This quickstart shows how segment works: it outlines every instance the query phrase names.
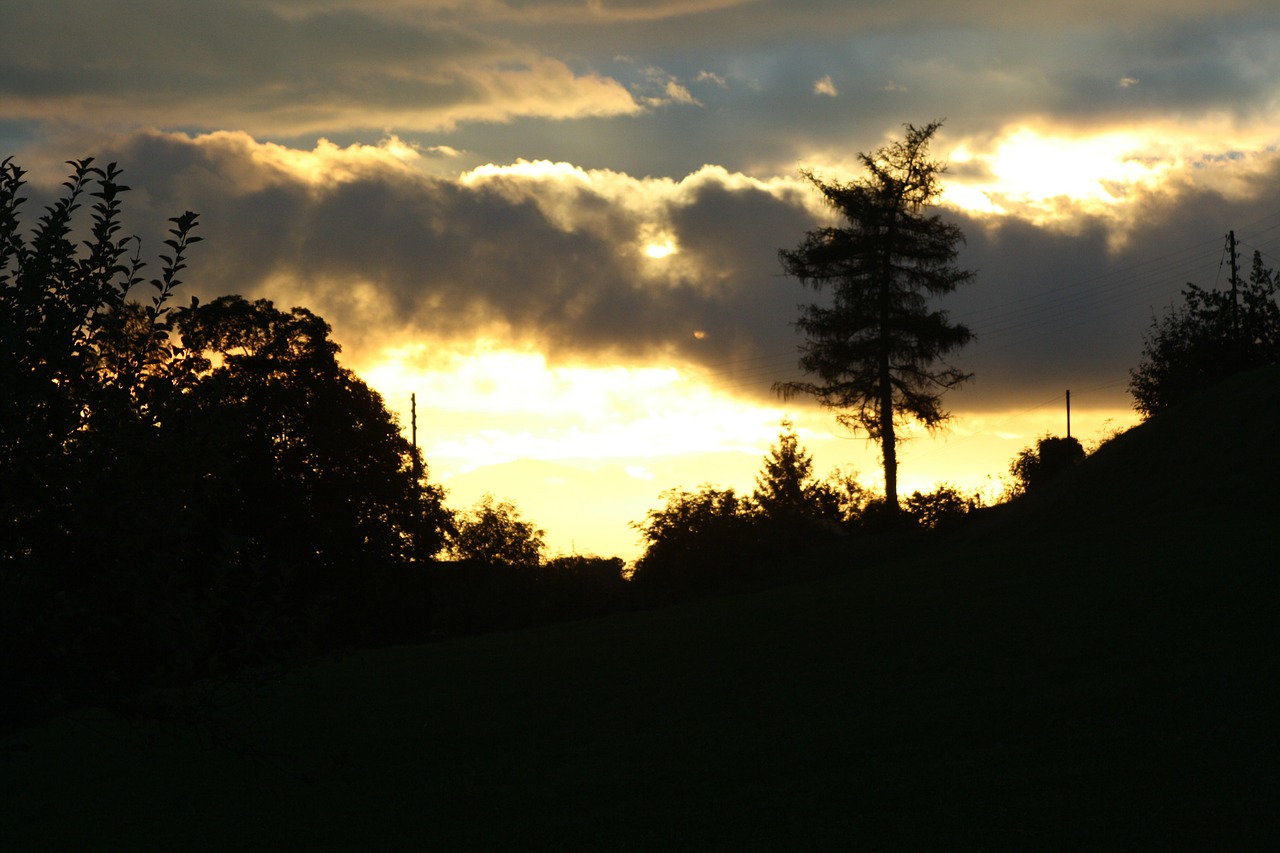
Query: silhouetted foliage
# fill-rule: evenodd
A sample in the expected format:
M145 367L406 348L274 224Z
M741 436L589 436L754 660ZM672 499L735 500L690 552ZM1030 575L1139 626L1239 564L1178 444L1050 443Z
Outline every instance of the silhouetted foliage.
M861 474L852 466L835 467L828 475L823 484L835 502L837 517L844 526L851 529L860 524L869 507L878 500L877 494L862 484L859 478Z
M222 517L236 520L271 560L302 558L309 564L342 567L359 560L402 561L429 559L443 548L450 517L443 507L443 490L414 478L414 451L378 394L336 360L339 347L328 338L329 325L304 307L282 313L268 299L249 302L235 295L180 311L176 320L185 348L176 368L191 389L172 405L174 426L206 448L217 447L220 473L236 465L232 483L257 482L255 491L236 490L240 506L223 508ZM196 452L193 458L208 458L207 452Z
M1263 265L1261 255L1255 251L1249 281L1239 288L1236 302L1229 290L1206 290L1188 283L1182 305L1170 307L1161 319L1153 319L1144 340L1142 362L1130 372L1129 389L1134 398L1134 406L1145 419L1236 373L1280 361L1280 308L1275 299L1279 283L1274 272Z
M964 522L971 512L982 505L980 497L975 494L966 495L950 484L940 482L931 492L923 493L917 490L907 497L905 501L906 514L910 516L919 527L929 530L942 531L951 529Z
M793 424L784 419L778 441L764 458L753 497L741 498L734 489L705 484L695 492L674 488L661 494L666 506L648 511L645 521L631 523L642 535L647 549L635 565L634 578L640 587L676 596L701 593L728 587L779 581L811 574L802 564L806 554L862 526L867 507L875 501L872 494L857 481L855 470L835 471L823 481L814 478L812 456L801 446Z
M545 532L530 522L522 519L518 508L509 499L497 502L492 494L485 494L472 509L457 516L450 542L450 551L456 559L491 564L519 567L537 567L542 561Z
M125 691L279 658L331 638L362 572L423 560L440 551L449 522L442 491L414 475L416 454L375 392L338 364L327 324L304 308L280 313L268 302L229 297L175 311L170 304L193 243L196 213L173 217L159 276L144 282L137 238L121 236L121 185L115 163L99 169L88 159L74 162L63 192L26 235L20 216L24 172L7 159L0 169L0 381L9 397L0 416L0 674L14 700L6 708L15 720L64 703L119 695ZM75 220L85 198L93 199L86 241ZM151 291L145 302L132 299L139 286Z
M63 196L46 209L28 238L22 231L20 214L25 173L8 158L0 166L0 384L8 397L0 415L0 525L0 557L7 565L39 555L67 538L68 502L80 499L89 484L78 479L92 471L82 464L84 455L95 451L105 461L112 437L148 426L148 385L157 361L167 355L170 324L166 302L184 264L185 247L201 239L191 235L197 216L189 212L175 219L162 275L148 284L156 291L147 307L126 301L132 289L141 282L141 259L126 255L136 239L120 236L120 195L128 189L119 182L115 163L99 170L90 159L75 162ZM91 208L92 228L81 253L73 234L74 217L86 196L96 199Z
M564 618L600 614L630 606L632 587L626 574L626 565L621 558L574 554L551 557L535 570L546 604L546 618Z
M599 585L618 589L617 582L625 579L625 563L621 558L615 557L606 558L592 555L573 555L557 555L543 563L544 576L560 579L568 579L592 585Z
M1018 495L1041 487L1084 459L1086 455L1083 446L1076 438L1045 436L1038 440L1034 447L1023 448L1010 464L1010 472L1014 481L1010 490L1012 495Z
M783 431L763 461L763 468L756 480L757 487L752 496L755 510L765 519L776 524L793 527L820 519L836 520L839 514L839 498L829 485L814 478L812 457L800 444L792 422L784 419L782 423Z
M831 305L812 304L804 307L796 326L806 335L799 366L818 381L779 382L773 387L785 398L806 393L837 412L838 422L879 442L885 474L887 504L891 512L898 508L896 444L902 439L897 429L911 419L935 429L950 418L941 407L941 393L967 380L970 375L939 361L969 342L972 335L967 327L949 322L946 312L930 310L926 298L949 293L975 275L952 265L964 236L958 227L924 211L939 195L944 164L928 159L928 143L941 124L936 121L920 129L907 124L906 138L859 157L868 175L851 183L825 182L809 170L801 173L849 224L810 231L796 249L779 251L784 271L817 291L829 286L834 297Z
M663 588L664 592L682 594L705 592L723 585L756 557L756 535L750 502L739 497L734 489L705 484L696 492L672 488L660 494L666 505L661 508L649 510L644 521L631 523L641 534L647 549L636 563L633 581L643 586Z

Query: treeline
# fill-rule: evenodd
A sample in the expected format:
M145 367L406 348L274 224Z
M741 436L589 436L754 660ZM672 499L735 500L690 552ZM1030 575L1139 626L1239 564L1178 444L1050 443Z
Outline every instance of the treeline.
M546 559L541 532L510 503L487 497L469 511L455 512L377 393L339 363L328 325L311 311L228 295L205 303L180 297L183 271L199 238L196 213L174 216L156 274L147 277L137 238L123 233L121 170L77 160L60 198L24 229L24 172L9 159L0 167L0 378L7 395L0 422L0 674L6 687L3 724L11 726L60 709L356 646L400 642L590 615L801 574L804 556L827 542L876 525L876 503L852 478L818 482L793 430L786 428L750 498L715 489L667 493L667 506L637 525L649 548L631 573L620 559L573 555ZM915 517L938 527L970 506L960 495L939 493L920 500Z
M872 562L878 554L894 552L927 532L946 532L958 526L983 503L979 494L966 494L948 484L940 484L927 494L917 491L906 497L896 512L883 494L864 487L853 469L836 469L823 480L816 477L812 457L801 445L793 424L783 420L783 432L764 459L752 494L742 496L733 489L707 484L692 492L677 487L661 494L666 505L650 511L644 520L633 524L641 533L646 549L634 568L633 581L642 593L662 599L744 588L813 576Z
M147 276L137 238L123 234L120 169L77 160L61 196L29 226L22 224L24 171L7 159L0 166L0 386L7 396L0 410L0 681L6 686L0 727L11 727L63 709L360 646L405 642L598 614L720 592L754 588L868 564L966 522L983 501L946 484L894 501L863 487L850 469L818 478L793 426L785 421L749 495L712 485L663 492L664 504L633 524L646 549L633 567L614 557L546 556L542 533L509 502L487 497L468 510L455 512L378 394L339 362L328 324L308 310L226 295L207 303L180 299L181 276L199 236L194 212L174 217L155 276ZM1256 257L1252 277L1235 300L1190 288L1185 306L1154 322L1131 388L1144 414L1156 411L1230 372L1280 357L1280 311L1274 303L1275 277ZM1078 441L1047 436L1014 458L1006 497L1037 489L1085 457Z
M543 560L541 534L508 503L485 500L468 512L453 512L378 394L339 362L328 324L305 308L281 309L229 294L202 305L194 297L179 305L181 278L198 237L196 213L174 216L156 276L146 278L137 238L122 234L120 169L77 161L60 198L23 229L24 171L7 159L0 167L0 383L6 398L0 414L0 678L6 688L0 725L11 726L66 708L354 646L407 641L615 609L626 586L621 560L574 556Z
M0 417L0 675L6 686L5 715L18 720L57 708L268 662L343 642L343 631L365 620L356 612L389 569L423 565L442 550L452 527L441 491L418 474L425 469L374 391L338 363L328 324L303 307L282 312L268 301L229 297L177 307L177 295L199 219L191 212L173 218L157 276L147 278L136 238L122 234L120 170L79 160L61 195L25 234L21 220L23 171L7 159L0 170L0 382L7 396Z

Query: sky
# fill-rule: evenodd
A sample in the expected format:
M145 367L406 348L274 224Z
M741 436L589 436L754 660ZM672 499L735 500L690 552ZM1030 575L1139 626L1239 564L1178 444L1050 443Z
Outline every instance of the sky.
M1137 421L1125 386L1149 325L1187 285L1227 287L1225 235L1234 230L1246 271L1254 251L1280 268L1280 8L1271 0L1060 0L1052 4L903 0L150 0L113 4L89 0L0 1L0 152L28 169L33 206L58 188L68 159L89 156L124 167L127 225L154 254L169 217L194 209L201 221L185 289L203 299L229 293L311 308L331 324L345 363L382 394L408 429L411 393L429 471L459 510L491 491L546 530L551 552L637 556L637 522L666 489L714 483L748 492L784 416L793 419L820 472L851 465L869 486L878 482L878 451L806 400L780 401L771 385L797 378L798 306L820 297L783 275L777 253L833 219L799 170L842 181L859 177L857 157L902 136L904 125L944 121L930 152L949 164L939 212L966 234L957 264L976 273L973 283L936 303L977 336L953 361L975 378L944 398L954 421L939 435L915 432L900 450L900 491L946 483L995 495L1014 455L1042 435L1066 433L1066 391L1071 390L1071 432L1088 446Z

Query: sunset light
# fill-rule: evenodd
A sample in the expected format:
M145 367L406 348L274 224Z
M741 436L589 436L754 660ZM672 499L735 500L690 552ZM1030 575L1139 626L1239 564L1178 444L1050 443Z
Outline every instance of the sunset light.
M677 250L673 241L669 239L661 243L650 243L644 246L644 252L649 258L656 259L662 259L674 254Z
M37 850L1227 850L1278 849L1276 705L1266 687L1280 677L1274 488L1280 469L1280 0L132 0L0 2L0 758L6 785L0 851Z
M697 368L549 366L541 354L483 350L468 354L458 353L436 368L415 368L404 350L388 354L388 359L361 372L387 397L388 405L407 422L409 393L418 394L420 438L429 449L428 455L446 476L521 458L595 460L629 459L720 451L754 451L776 433L777 412L771 407L752 406L718 394L698 378Z
M572 4L235 4L204 9L198 27L161 13L148 25L166 34L160 54L121 59L110 46L129 23L63 14L60 26L84 36L51 41L40 3L11 10L10 78L30 81L0 94L0 136L47 196L63 178L62 161L85 154L122 165L139 220L129 223L153 245L171 211L200 211L202 237L184 274L183 299L233 293L311 309L331 325L343 361L379 391L408 431L410 393L418 400L419 441L431 472L465 505L481 485L510 497L548 528L550 540L634 555L633 522L669 487L724 480L748 491L784 415L792 418L824 468L850 463L873 485L880 467L875 447L848 435L808 399L779 400L773 383L798 379L798 305L824 296L783 275L777 252L836 219L799 170L848 181L862 174L858 156L900 136L904 123L944 118L932 152L947 163L941 211L967 238L957 263L978 273L973 285L937 302L976 336L955 361L975 378L946 396L950 428L903 445L902 483L915 489L946 480L981 489L1001 477L1017 450L1058 425L1042 404L1074 387L1096 424L1078 426L1085 438L1134 418L1124 386L1153 313L1189 282L1219 286L1223 233L1237 228L1243 249L1273 254L1280 92L1267 59L1277 23L1265 4L1239 4L1241 26L1196 49L1166 28L1216 32L1227 25L1192 3L1127 9L1123 50L1110 34L1115 17L1069 4L1040 19L963 5L926 29L911 4L860 10L719 1L595 5L585 14ZM619 496L611 518L575 524L569 506L600 506ZM114 69L110 91L58 66ZM1230 62L1208 44L1233 44Z

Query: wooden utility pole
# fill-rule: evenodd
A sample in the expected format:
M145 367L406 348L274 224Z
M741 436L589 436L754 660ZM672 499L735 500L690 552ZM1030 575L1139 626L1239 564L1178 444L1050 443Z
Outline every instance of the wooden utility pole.
M420 455L418 451L417 430L416 403L416 393L411 393L411 438L413 450L413 471L415 482L421 477Z
M1066 391L1066 422L1067 426L1066 431L1066 436L1069 440L1071 437L1071 393L1068 388Z

